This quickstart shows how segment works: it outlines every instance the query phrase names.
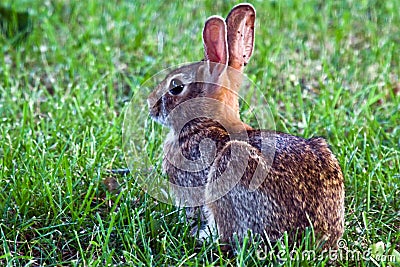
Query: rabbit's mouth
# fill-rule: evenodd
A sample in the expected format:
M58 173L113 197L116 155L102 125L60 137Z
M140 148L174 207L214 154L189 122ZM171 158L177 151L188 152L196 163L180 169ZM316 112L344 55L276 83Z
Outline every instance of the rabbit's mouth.
M151 119L160 124L164 126L166 126L166 124L164 120L160 117L150 115Z

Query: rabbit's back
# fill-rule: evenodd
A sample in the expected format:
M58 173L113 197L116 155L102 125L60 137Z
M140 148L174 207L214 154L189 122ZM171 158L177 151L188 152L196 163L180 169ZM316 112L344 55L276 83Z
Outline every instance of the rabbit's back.
M249 130L247 142L239 141L229 141L215 161L209 175L209 184L218 180L227 167L228 162L234 160L233 146L237 147L234 151L241 151L242 156L248 154L247 166L240 181L224 196L208 205L213 214L221 236L223 240L228 241L236 234L241 238L246 234L248 229L274 240L282 236L285 231L289 232L289 237L294 241L297 232L298 238L306 227L312 226L318 238L326 240L325 247L335 246L337 239L342 236L344 228L344 190L342 173L338 162L331 152L324 138L315 138L307 139L277 132L269 131ZM206 194L216 194L215 188L209 187ZM257 179L261 179L258 183L258 187L254 189L254 179L257 186Z

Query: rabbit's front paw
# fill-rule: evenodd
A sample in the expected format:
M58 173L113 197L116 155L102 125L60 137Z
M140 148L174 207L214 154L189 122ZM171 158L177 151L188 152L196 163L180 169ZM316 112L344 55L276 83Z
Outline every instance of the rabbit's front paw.
M197 238L200 243L202 243L205 241L210 239L214 241L217 239L217 235L216 226L213 222L213 224L211 224L205 221L203 221L193 226L190 233L191 233L191 235Z

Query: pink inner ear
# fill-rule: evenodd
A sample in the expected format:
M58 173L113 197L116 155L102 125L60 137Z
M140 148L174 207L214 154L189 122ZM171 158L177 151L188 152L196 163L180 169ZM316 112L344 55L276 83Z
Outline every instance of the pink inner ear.
M203 38L205 54L205 58L213 62L225 64L227 63L228 56L227 52L226 29L225 22L221 19L217 17L211 17L206 23L204 27L203 34Z
M253 51L254 41L254 33L255 11L251 5L247 4L241 4L234 7L228 15L226 20L227 28L227 34L229 54L229 66L242 71L243 67L247 64L251 56Z

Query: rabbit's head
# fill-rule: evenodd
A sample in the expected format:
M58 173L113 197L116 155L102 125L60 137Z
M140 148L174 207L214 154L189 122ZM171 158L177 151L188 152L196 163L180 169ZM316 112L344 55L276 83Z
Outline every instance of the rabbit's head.
M157 121L173 129L177 130L186 122L196 117L218 116L218 120L222 120L230 125L238 124L250 128L241 122L239 115L238 92L242 79L242 72L244 67L248 62L253 51L255 12L254 8L248 4L242 4L233 8L225 20L218 16L213 16L206 20L203 31L204 60L177 68L168 74L166 78L161 82L149 96L148 101L151 117ZM177 123L177 115L180 117Z

